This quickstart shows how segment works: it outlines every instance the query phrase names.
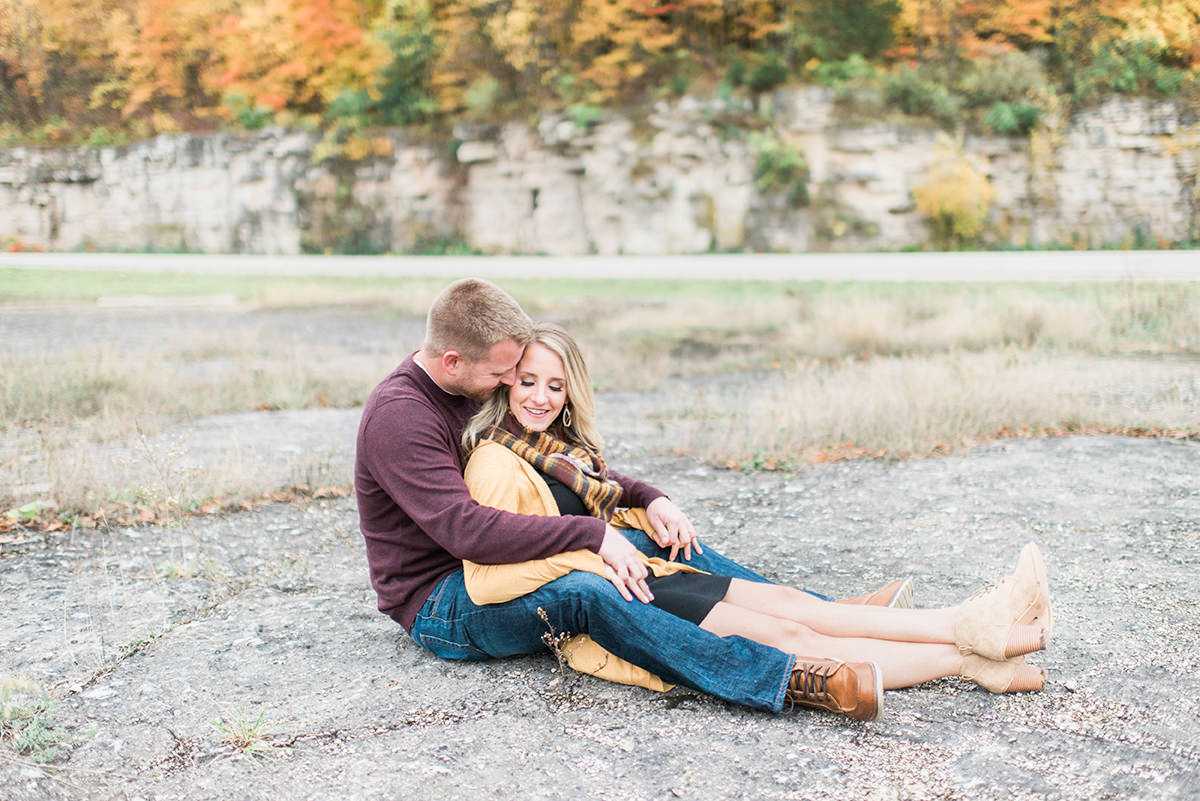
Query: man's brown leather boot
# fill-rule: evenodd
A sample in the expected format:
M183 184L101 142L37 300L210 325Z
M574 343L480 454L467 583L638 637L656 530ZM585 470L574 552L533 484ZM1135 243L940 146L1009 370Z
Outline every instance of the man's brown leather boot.
M914 582L912 577L891 581L873 592L843 599L836 599L836 603L880 606L893 608L908 609L914 608Z
M836 712L861 721L875 720L881 714L883 706L882 676L877 666L870 662L844 662L835 660L798 657L789 682L786 697L791 703Z

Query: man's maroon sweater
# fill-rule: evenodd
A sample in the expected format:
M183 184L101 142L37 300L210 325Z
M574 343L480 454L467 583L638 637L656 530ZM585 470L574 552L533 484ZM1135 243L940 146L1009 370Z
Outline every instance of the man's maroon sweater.
M465 423L479 408L479 402L443 391L410 356L372 392L365 406L358 433L355 472L355 490L371 581L378 597L378 608L410 631L421 607L441 579L461 566L463 558L482 564L502 564L546 557L560 552L584 548L597 552L603 539L605 522L593 517L543 517L512 514L477 504L470 496L463 479L464 459L459 442ZM611 476L623 486L622 506L644 506L663 494L652 487L613 472Z

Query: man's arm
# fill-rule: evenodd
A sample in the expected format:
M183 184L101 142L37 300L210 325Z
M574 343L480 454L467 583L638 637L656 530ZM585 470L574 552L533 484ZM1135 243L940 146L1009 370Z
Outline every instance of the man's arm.
M685 560L690 560L693 547L699 553L703 553L694 528L690 520L663 492L644 482L632 479L610 469L610 477L622 486L621 506L646 508L648 518L653 530L648 532L661 547L671 549L669 559L674 560L680 549L684 552Z
M489 565L533 559L582 548L600 552L605 540L605 522L594 518L552 518L512 514L480 505L472 499L460 472L454 433L441 417L415 401L398 400L376 409L363 434L370 446L365 460L374 480L429 538L455 557Z
M665 493L645 482L631 478L610 469L609 478L617 482L622 488L622 494L619 505L626 507L638 507L647 508L655 500L660 497L665 497Z

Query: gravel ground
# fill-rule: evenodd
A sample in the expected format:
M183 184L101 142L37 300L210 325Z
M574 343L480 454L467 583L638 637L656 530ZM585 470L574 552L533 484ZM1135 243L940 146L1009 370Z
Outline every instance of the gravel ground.
M997 697L954 679L887 694L884 716L870 725L807 710L776 716L732 706L681 687L664 695L576 676L559 676L550 654L481 663L443 662L419 648L373 605L352 498L276 505L167 527L75 532L0 542L0 676L28 677L52 693L60 746L53 762L43 766L0 749L0 799L449 798L869 798L1200 798L1200 638L1195 599L1200 588L1200 443L1100 437L1000 442L963 456L898 463L858 462L824 465L789 474L727 472L661 452L671 433L654 414L663 394L603 396L600 409L614 467L665 488L698 524L706 543L778 580L838 595L856 594L900 574L918 577L918 605L950 604L1009 571L1022 544L1034 539L1046 554L1056 606L1055 640L1035 659L1051 676L1044 693ZM296 468L289 446L318 451L332 476L348 469L356 410L226 415L182 424L160 435L186 438L197 462L222 458L215 442L236 433L284 477ZM271 756L249 759L224 742L215 721L261 718Z
M805 710L778 717L731 706L682 688L665 695L556 674L549 654L483 663L446 663L421 650L373 606L352 499L276 505L165 529L127 529L56 537L0 557L0 673L28 677L52 689L65 742L50 768L0 757L0 787L9 799L145 798L392 798L411 793L442 798L794 798L965 798L975 795L1067 799L1200 797L1200 628L1195 624L1200 512L1200 444L1114 438L1075 438L995 444L966 457L893 464L844 462L787 475L720 472L681 457L651 457L617 446L615 457L628 471L669 489L706 534L707 542L776 579L838 594L857 593L895 575L916 574L922 606L953 602L1010 569L1022 543L1035 539L1045 550L1056 602L1056 638L1038 659L1052 679L1042 694L997 697L954 679L887 694L884 717L870 725ZM273 725L274 758L253 761L225 745L213 721L238 714Z

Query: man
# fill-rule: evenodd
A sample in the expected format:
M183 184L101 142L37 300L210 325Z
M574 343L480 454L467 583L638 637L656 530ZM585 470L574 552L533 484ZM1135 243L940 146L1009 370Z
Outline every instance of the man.
M658 543L638 531L621 532L595 517L537 517L513 514L479 505L470 497L462 477L465 458L458 443L464 424L500 383L513 385L516 365L531 334L532 323L513 298L490 282L467 278L446 288L430 307L424 344L376 388L365 405L357 441L355 486L368 563L380 610L401 624L417 642L445 659L480 659L541 651L542 611L557 632L586 633L606 650L659 676L749 706L779 712L787 702L829 709L861 719L874 719L881 709L882 693L875 665L797 658L741 637L719 637L652 605L641 554L673 558L679 550L700 570L760 581L764 579L709 549L701 553L690 521L660 490L613 472L623 489L622 505L646 507ZM598 553L613 572L609 581L592 573L574 572L508 603L475 606L464 588L461 559L489 565L541 558L582 547Z

